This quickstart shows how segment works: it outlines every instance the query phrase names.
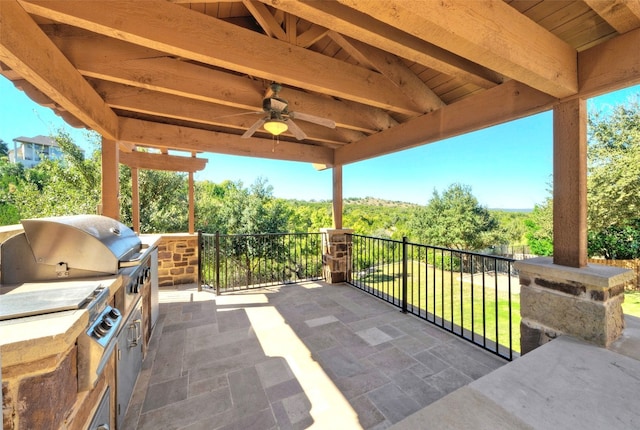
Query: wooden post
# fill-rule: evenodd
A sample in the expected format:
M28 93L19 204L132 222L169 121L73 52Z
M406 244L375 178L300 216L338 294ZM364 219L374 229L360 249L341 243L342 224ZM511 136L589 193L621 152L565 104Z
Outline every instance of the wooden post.
M333 167L333 196L332 203L333 225L333 229L342 229L343 194L342 193L342 165L337 165Z
M119 151L116 141L102 137L101 153L102 159L102 206L100 214L119 220L120 216L119 199Z
M188 176L188 184L189 214L188 225L189 233L192 234L195 232L195 205L194 182L194 173L189 171Z
M586 172L587 162L587 124L586 101L582 99L573 99L555 106L553 116L554 134L553 203L554 264L572 267L585 267L587 263L587 176Z
M131 167L132 196L132 216L133 230L138 233L140 233L140 208L139 185L139 181L138 168Z

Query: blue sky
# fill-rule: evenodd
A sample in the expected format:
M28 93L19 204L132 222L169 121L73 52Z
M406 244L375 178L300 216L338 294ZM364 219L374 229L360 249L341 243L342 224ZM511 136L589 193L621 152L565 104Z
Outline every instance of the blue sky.
M531 117L413 149L349 165L343 166L343 197L370 197L426 204L436 188L440 193L453 183L470 184L474 195L482 205L491 208L528 209L547 198L552 172L552 116L550 111ZM332 186L331 170L317 171L309 164L213 154L200 154L209 159L206 169L196 174L196 180L209 180L216 182L241 180L247 186L260 177L267 178L277 197L307 200L331 200ZM0 138L11 146L14 138L21 136L49 135L62 128L70 133L75 143L88 149L85 131L70 127L50 110L36 104L4 78L0 77ZM610 106L624 102L631 96L640 94L640 85L589 100L588 109L606 110Z

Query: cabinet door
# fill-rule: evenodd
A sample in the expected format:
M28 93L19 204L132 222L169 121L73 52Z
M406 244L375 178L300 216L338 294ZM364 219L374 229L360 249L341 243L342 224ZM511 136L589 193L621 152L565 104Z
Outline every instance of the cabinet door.
M116 372L117 402L117 419L118 429L120 429L130 401L137 378L142 366L142 360L143 332L144 328L142 322L142 301L140 300L136 305L127 320L123 325L118 337L117 368Z

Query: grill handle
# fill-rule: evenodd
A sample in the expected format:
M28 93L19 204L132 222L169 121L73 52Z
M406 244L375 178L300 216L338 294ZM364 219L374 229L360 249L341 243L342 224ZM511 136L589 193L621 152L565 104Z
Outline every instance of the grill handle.
M136 258L129 260L122 260L118 263L120 268L125 268L134 267L140 265L144 254L140 253Z
M145 256L146 252L145 251L149 249L149 245L143 244L141 250L142 252L138 253L136 257L132 259L128 260L123 260L119 261L119 268L125 268L134 267L140 265Z

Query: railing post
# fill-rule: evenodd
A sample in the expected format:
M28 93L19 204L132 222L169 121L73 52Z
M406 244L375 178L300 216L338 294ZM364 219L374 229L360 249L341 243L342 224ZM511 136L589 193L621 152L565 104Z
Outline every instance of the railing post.
M216 295L220 295L220 244L219 235L220 237L219 231L216 231L215 238L215 256L216 278Z
M404 236L402 242L402 312L407 314L407 292L408 288L407 281L408 277L407 270L407 238L408 237Z
M197 259L198 265L197 286L198 292L202 292L202 272L203 268L202 263L202 254L204 249L202 231L198 230L197 234L198 236L197 240L198 246L198 255Z

